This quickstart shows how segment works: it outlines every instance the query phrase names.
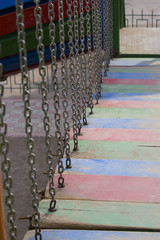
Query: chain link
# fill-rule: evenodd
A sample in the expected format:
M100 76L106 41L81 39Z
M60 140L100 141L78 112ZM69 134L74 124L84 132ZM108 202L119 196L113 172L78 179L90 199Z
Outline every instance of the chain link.
M84 0L80 0L79 2L80 8L80 47L81 55L80 53L81 67L81 72L82 88L82 107L83 121L83 125L88 125L87 121L86 112L86 96L85 92L86 84L86 58L84 53L85 47L85 43L84 45L85 40L84 31Z
M73 133L74 147L73 151L79 150L78 149L78 144L77 127L77 122L76 105L76 92L75 79L74 68L75 70L74 57L74 51L73 34L73 30L72 13L72 0L66 0L67 5L68 7L67 12L68 20L67 22L68 26L68 30L69 44L68 42L70 53L69 52L69 57L70 63L69 61L70 76L71 86L72 94L71 92L72 106L72 111L73 129Z
M56 202L54 198L55 192L54 184L53 180L54 172L52 165L52 158L51 143L50 126L50 122L48 114L49 106L47 99L47 95L46 76L46 71L44 61L44 51L43 36L42 19L41 21L42 15L42 8L39 6L40 0L34 0L36 6L34 10L35 17L36 21L36 37L38 41L37 50L39 61L39 73L41 77L41 81L40 86L42 98L42 110L44 114L43 118L43 122L45 134L46 157L46 161L48 165L48 171L49 187L49 191L51 198L50 206L48 210L52 212L56 210L55 209Z
M59 28L60 44L61 56L60 54L61 64L62 83L63 87L62 91L63 99L62 104L64 109L63 113L64 121L64 129L65 133L64 140L65 138L66 156L66 168L71 168L70 150L69 137L70 139L69 133L70 129L68 119L69 116L68 111L67 91L67 87L66 70L66 62L65 49L65 45L64 26L64 13L63 4L63 0L58 0L59 19ZM61 188L61 184L59 184L60 186Z
M110 39L110 43L109 41L110 49L110 59L113 59L113 0L109 0L109 25L110 35L109 33Z
M109 21L109 1L105 1L105 0L103 2L103 26L104 36L103 43L104 47L103 45L104 51L104 76L107 76L107 72L109 71L110 53L110 47L109 40L110 36L109 23L110 19Z
M13 210L14 197L13 193L11 191L12 183L12 179L10 175L9 176L10 166L10 160L8 157L9 147L9 143L6 139L7 129L7 125L4 121L5 111L6 113L6 107L4 103L3 104L2 99L4 92L4 87L1 83L0 86L0 152L3 157L3 162L2 160L1 168L4 174L3 187L6 191L7 192L5 198L5 205L8 207L7 220L10 226L9 229L9 238L12 240L16 240L17 238L17 228L15 225L15 216L16 214L14 208Z
M90 13L90 0L86 0L86 12L87 28L87 41L88 57L88 65L89 81L89 89L88 93L89 95L89 99L88 106L89 106L91 110L90 114L93 114L93 106L94 108L93 101L93 76L92 59L92 54L91 49L92 51L91 38L91 30ZM92 22L93 20L93 15L92 17Z
M25 129L27 140L26 146L28 150L28 163L30 167L29 177L32 183L31 186L31 192L33 196L32 201L32 205L34 212L35 234L35 239L42 239L40 224L40 214L38 210L39 200L37 196L38 189L38 185L36 181L36 170L34 166L35 162L35 154L33 153L34 145L34 141L32 137L32 130L31 115L30 100L29 83L29 79L27 65L27 58L26 45L25 36L24 23L23 6L23 2L22 0L20 1L16 0L16 4L17 26L18 38L19 52L21 73L21 75L23 87L23 91L24 111L25 125Z
M56 130L55 134L57 142L57 148L58 164L59 168L58 168L60 176L61 182L64 182L64 180L62 176L62 174L64 170L62 159L63 155L62 151L61 136L60 124L61 120L61 116L59 110L60 103L59 96L58 78L57 74L58 66L57 67L56 52L57 50L55 40L56 27L54 21L55 16L54 9L54 5L52 2L52 0L49 0L48 10L48 14L50 21L49 28L49 32L51 43L50 42L51 60L52 58L51 67L52 76L53 92L53 97L55 112L55 122Z
M81 79L80 72L80 66L79 45L79 30L78 13L78 2L77 0L73 0L74 16L74 31L75 49L75 58L76 62L75 66L76 74L76 85L77 103L77 121L78 135L80 135L82 126L81 119L81 108L80 91L80 77Z

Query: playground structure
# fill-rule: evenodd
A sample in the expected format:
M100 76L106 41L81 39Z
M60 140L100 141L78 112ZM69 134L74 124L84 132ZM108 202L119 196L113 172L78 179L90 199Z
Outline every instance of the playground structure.
M137 239L160 239L159 229L160 223L159 217L160 209L159 179L160 175L159 152L160 129L159 124L160 79L159 68L159 61L154 59L119 59L112 61L113 56L119 55L119 30L124 23L120 13L123 9L123 1L101 0L68 0L42 1L16 0L16 12L10 1L6 1L1 9L0 23L7 21L6 26L2 25L1 52L1 61L3 68L1 72L1 80L5 81L8 76L20 72L23 86L22 93L25 123L26 143L28 154L26 158L30 167L29 176L31 183L31 187L33 214L30 219L30 228L23 240L43 239L47 240L54 239L96 239L118 240ZM28 70L38 68L41 80L39 84L43 117L44 139L45 144L48 182L43 199L39 202L38 188L36 177L34 146L34 137L32 123L33 117L31 107L30 90ZM2 158L3 186L7 193L5 203L8 208L7 219L9 223L9 239L17 239L17 232L15 224L15 212L13 208L14 197L11 190L12 180L9 174L10 162L8 158L9 144L7 140L7 124L4 120L6 108L2 98L5 91L3 81L0 85L0 117L1 121L0 130L0 151ZM51 65L51 76L53 92L52 101L54 108L54 123L57 146L56 154L52 154L51 141L51 126L48 114L50 107L46 83L46 64ZM0 221L0 239L6 239L5 226L2 207L0 209L1 216ZM72 124L69 124L68 97L70 97L71 103ZM56 172L53 166L54 156L58 159ZM60 113L60 100L64 111ZM61 75L56 74L60 68Z

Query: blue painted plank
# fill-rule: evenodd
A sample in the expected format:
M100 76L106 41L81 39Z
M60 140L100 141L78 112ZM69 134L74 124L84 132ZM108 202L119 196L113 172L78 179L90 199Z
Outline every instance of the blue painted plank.
M123 92L119 93L115 92L110 93L112 92L105 93L107 92L103 93L102 92L102 97L99 99L104 100L122 100L131 101L129 100L134 101L160 101L160 94L158 93L131 93ZM95 99L95 95L96 95L94 92L93 96Z
M46 240L83 240L81 239L88 240L159 240L160 238L160 233L132 232L109 231L99 231L71 230L42 230L42 238ZM34 240L35 238L33 234L34 234L34 231L33 231L29 234L34 237L24 238L24 240Z
M15 6L15 0L7 0L3 1L4 0L0 1L0 9L3 9L8 8L14 6ZM32 2L34 1L28 0L23 0L24 3L28 2Z
M77 172L90 175L101 175L118 176L122 176L141 177L160 177L160 162L156 161L151 161L121 160L114 160L104 159L106 160L98 159L74 159L73 157L72 162L72 166L73 166L69 171L73 172ZM65 163L65 159L63 159L64 161L64 165ZM66 171L68 171L67 168Z
M128 73L120 73L122 72L118 73L108 72L107 77L107 78L116 79L139 79L140 82L140 79L154 79L152 80L160 79L160 74L156 73L136 73L132 72ZM103 75L104 77L104 74Z
M82 126L85 128L106 128L123 129L160 129L160 125L159 120L155 120L137 119L122 119L116 118L118 119L106 118L89 118L88 121L88 125L86 126Z
M153 66L151 65L155 66L156 64L160 65L160 59L158 58L144 59L146 60L142 59L138 58L139 59L134 58L136 59L129 58L131 59L116 59L112 61L111 61L110 65L113 66Z

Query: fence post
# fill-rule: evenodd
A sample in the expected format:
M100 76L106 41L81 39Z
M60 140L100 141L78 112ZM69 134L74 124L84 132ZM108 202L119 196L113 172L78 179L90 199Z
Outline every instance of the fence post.
M114 57L115 57L119 56L120 50L120 28L126 27L125 26L125 4L124 0L113 0L113 51Z
M119 55L120 45L120 38L119 40L120 36L119 34L120 24L120 20L119 22L120 18L120 4L119 0L113 0L113 56L115 57Z
M1 178L1 174L0 176L0 239L5 240L6 240L6 236L5 225L5 220L4 213L3 202L2 189Z

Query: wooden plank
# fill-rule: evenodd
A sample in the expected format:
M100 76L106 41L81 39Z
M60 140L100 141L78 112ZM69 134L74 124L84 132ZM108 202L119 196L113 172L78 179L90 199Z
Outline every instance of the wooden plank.
M79 140L84 140L107 141L128 141L149 142L151 143L156 142L160 142L160 131L152 130L132 129L104 129L98 128L100 129L91 128L85 129L87 128L83 128L81 131L81 136L79 136ZM73 132L72 130L70 131L71 139L73 139Z
M107 118L89 118L88 121L88 125L83 127L87 129L90 128L104 128L108 129L112 128L117 129L154 129L160 130L160 122L159 120L141 119L131 119ZM107 109L106 110L107 112Z
M81 200L113 201L126 202L131 202L160 203L160 193L159 189L160 183L160 178L135 177L121 176L94 175L64 174L65 184L65 188L58 188L58 180L59 176L54 176L54 180L56 188L56 199ZM49 190L49 183L46 188L46 192L45 197L50 199ZM107 166L105 167L107 174Z
M141 66L135 67L137 66L127 66L129 67L125 66L127 67L119 66L111 66L109 70L111 71L109 72L113 72L115 73L120 72L118 73L122 72L129 73L135 72L134 73L159 73L159 67L155 66L145 67Z
M101 90L102 88L102 93L105 92L123 92L123 93L125 92L130 93L128 92L139 93L159 93L160 91L160 86L152 85L154 86L144 85L122 85L118 84L120 85L112 84L113 85L109 84L110 85L102 85Z
M72 167L69 171L70 173L75 174L81 174L98 175L119 176L123 176L142 177L160 177L160 162L156 161L143 161L127 160L123 160L93 159L78 159L72 158ZM66 159L63 159L64 163L64 167ZM67 171L68 173L68 169L64 169Z
M151 79L153 80L155 79L156 80L160 79L160 74L158 73L137 73L131 72L131 73L122 72L118 73L120 72L112 73L114 72L108 72L107 75L108 78L119 79L135 79L140 80L138 79L144 80L148 80L146 79L151 80Z
M158 109L139 109L117 108L107 108L109 109L103 108L98 108L94 109L94 114L90 115L90 109L88 107L87 112L89 115L88 117L91 118L106 118L128 119L160 119L160 110Z
M156 58L118 58L120 59L116 58L118 59L111 61L110 66L136 66L136 67L141 66L156 66L160 65L160 59L158 58L154 59Z
M116 100L131 101L129 100L134 101L160 101L160 94L156 93L136 93L124 92L120 93L116 92L105 92L107 93L102 93L101 101L102 100ZM96 94L92 95L95 96L95 95Z
M148 161L160 161L159 152L159 147L155 147L160 145L158 142L151 143L149 142L144 142L112 141L94 141L92 138L89 142L89 140L80 140L79 143L79 150L74 152L72 152L72 158L87 159L100 159L121 160L128 160L126 161L134 160L143 161L141 160ZM70 141L71 147L72 150L73 148L73 141Z
M40 202L39 209L41 216L40 224L42 228L47 229L45 228L74 229L80 229L106 230L110 229L141 230L149 230L151 229L156 230L160 230L160 220L159 216L160 208L160 204L139 203L107 202L93 201L89 201L57 200L57 206L56 204L57 211L53 213L49 212L48 211L50 200L44 200Z
M145 109L160 109L160 103L155 101L131 101L115 100L109 100L109 98L106 102L106 100L102 100L100 99L98 104L93 107L98 108L128 108ZM94 105L96 103L95 99L94 101Z
M133 232L107 231L95 231L75 230L53 230L45 229L47 230L42 230L42 239L49 240L75 240L83 240L81 239L90 240L137 240L159 240L160 238L160 233L142 232ZM35 240L34 233L35 235L35 231L33 230L27 232L23 240Z
M124 78L126 79L110 78L103 78L102 80L103 84L115 85L119 84L117 85L145 85L154 86L152 85L156 86L160 85L160 80L158 79L130 79Z

